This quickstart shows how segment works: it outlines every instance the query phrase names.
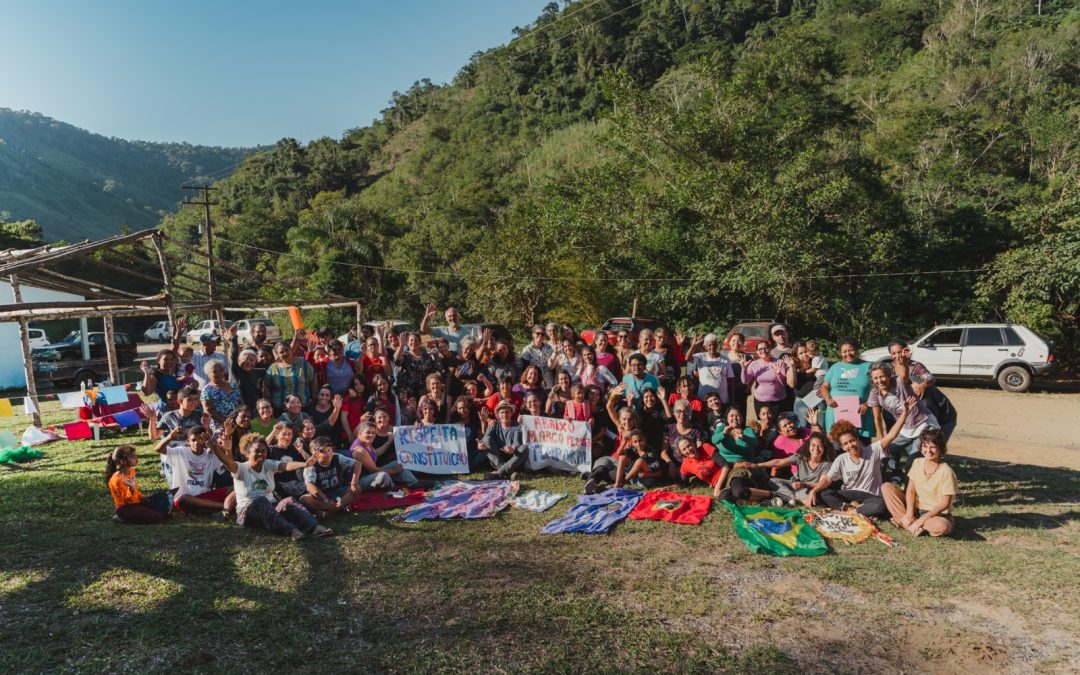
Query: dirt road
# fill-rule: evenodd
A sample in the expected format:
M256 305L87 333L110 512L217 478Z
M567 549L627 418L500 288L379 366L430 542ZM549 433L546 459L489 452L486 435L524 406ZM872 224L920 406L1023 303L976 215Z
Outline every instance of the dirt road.
M942 387L959 412L959 425L950 442L950 454L983 459L1080 470L1080 393L1036 393L1012 394L995 389Z

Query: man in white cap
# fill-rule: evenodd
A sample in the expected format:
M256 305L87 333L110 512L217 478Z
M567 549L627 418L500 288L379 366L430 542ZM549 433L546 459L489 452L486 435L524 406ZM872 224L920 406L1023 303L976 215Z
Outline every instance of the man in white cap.
M221 338L216 332L206 333L200 336L201 349L192 354L191 361L195 368L192 374L199 384L200 389L205 388L208 383L205 373L205 365L211 361L219 361L227 374L230 372L230 364L224 354L215 350Z
M779 359L785 354L792 354L792 343L789 331L784 324L774 324L770 329L770 336L775 345L771 352L772 358Z
M699 380L698 397L703 400L712 392L716 392L725 406L731 402L731 392L734 375L731 363L727 355L719 350L718 336L714 333L710 333L703 336L695 335L688 353L687 374Z

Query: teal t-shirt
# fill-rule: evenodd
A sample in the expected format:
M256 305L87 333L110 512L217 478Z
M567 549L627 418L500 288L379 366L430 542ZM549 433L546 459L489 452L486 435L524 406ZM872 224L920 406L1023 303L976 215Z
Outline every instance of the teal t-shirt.
M746 427L741 438L737 439L724 434L725 424L720 424L715 430L711 439L721 457L730 463L742 461L752 462L758 459L757 437L753 428Z
M870 362L859 362L853 363L838 362L833 364L826 373L824 380L830 386L830 396L834 399L839 396L858 396L860 404L867 402L871 389ZM860 436L867 437L871 436L875 429L872 411L869 407L862 417L862 426L859 432ZM835 421L835 412L833 408L827 406L826 411L825 429L829 430Z

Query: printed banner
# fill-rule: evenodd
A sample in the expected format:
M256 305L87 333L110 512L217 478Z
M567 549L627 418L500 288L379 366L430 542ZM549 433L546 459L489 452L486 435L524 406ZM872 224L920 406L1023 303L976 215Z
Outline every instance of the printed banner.
M591 467L592 440L590 425L586 422L582 421L522 415L521 422L524 442L530 448L526 468L532 470L548 468L579 473L589 471Z
M541 530L542 534L572 533L595 534L607 534L635 508L642 497L642 493L634 490L613 488L600 493L580 496L575 504L564 516L549 523Z
M417 522L423 520L432 520L457 518L472 519L492 517L510 505L512 498L518 493L519 485L516 481L495 480L479 482L471 481L453 481L444 486L427 494L424 502L408 508L405 512L393 520L401 522Z
M775 556L818 556L828 552L828 547L818 531L802 520L802 510L771 508L756 506L740 506L725 500L722 504L733 513L736 534L752 552L769 554Z
M431 474L465 474L469 472L469 466L465 432L463 425L441 425L405 426L395 427L394 440L398 460L405 469Z
M632 519L646 519L666 521L680 524L699 525L710 510L712 501L709 495L694 495L678 493L667 491L653 491L646 493L628 517Z

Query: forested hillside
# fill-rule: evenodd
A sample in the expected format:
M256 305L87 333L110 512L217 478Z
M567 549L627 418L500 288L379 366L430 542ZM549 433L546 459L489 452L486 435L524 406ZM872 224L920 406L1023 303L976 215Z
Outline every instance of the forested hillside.
M217 255L301 283L300 289L251 284L244 292L264 297L315 297L328 290L369 300L371 316L417 317L422 302L456 303L465 315L520 326L543 318L593 324L631 307L681 326L725 327L741 316L773 316L790 322L801 336L854 334L868 342L918 332L940 321L1009 319L1027 323L1067 348L1075 348L1080 291L1080 170L1078 166L1080 12L1074 2L1048 0L836 0L832 1L600 0L550 6L509 45L473 56L448 86L420 82L398 94L374 124L302 146L289 138L245 161L216 194ZM165 229L195 242L198 213L186 212L165 218Z
M103 137L42 115L0 108L0 211L7 220L33 219L42 226L47 239L72 241L116 234L121 228L140 229L155 226L168 211L174 210L182 197L179 185L186 180L212 175L233 166L253 150L196 146L184 143L151 143Z

